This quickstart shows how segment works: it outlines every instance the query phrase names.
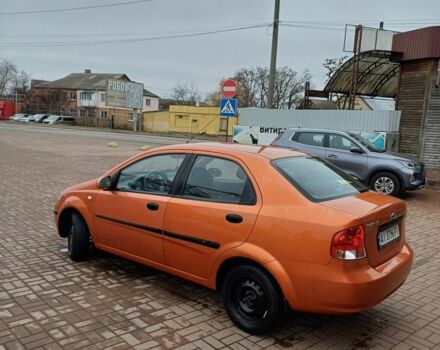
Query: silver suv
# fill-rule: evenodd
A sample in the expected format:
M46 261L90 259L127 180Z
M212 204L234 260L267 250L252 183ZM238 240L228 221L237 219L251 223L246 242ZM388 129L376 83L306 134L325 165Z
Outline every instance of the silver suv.
M319 129L292 128L287 130L273 141L271 145L274 146L290 148L305 152L329 161L364 183L377 192L393 195L397 195L407 190L416 190L426 183L426 170L423 162L416 158L398 153L379 150L368 140L356 133Z

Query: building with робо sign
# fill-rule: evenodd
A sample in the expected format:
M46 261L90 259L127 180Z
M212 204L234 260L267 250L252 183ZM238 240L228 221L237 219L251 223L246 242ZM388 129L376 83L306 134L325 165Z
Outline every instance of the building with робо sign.
M159 96L143 88L142 84L132 82L126 74L94 73L87 69L82 73L72 73L58 80L42 83L32 86L31 95L27 108L28 113L45 113L75 116L77 125L128 129L133 129L133 123L138 109L140 112L155 111L159 110ZM117 82L126 89L127 86L140 85L139 98L133 98L140 102L126 105L125 100L119 104L115 103L108 105L106 94L109 80ZM128 95L132 97L133 93Z

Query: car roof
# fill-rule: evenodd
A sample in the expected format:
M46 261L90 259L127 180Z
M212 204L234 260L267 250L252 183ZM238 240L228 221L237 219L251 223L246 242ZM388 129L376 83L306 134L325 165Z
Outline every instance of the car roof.
M296 131L309 132L323 132L339 134L345 135L349 133L347 131L335 130L331 129L315 128L288 128L288 130Z
M290 149L267 146L252 145L231 143L210 142L200 143L182 144L159 147L153 150L177 150L198 151L215 152L238 156L247 156L251 155L266 158L270 160L287 157L292 157L305 156L307 154Z

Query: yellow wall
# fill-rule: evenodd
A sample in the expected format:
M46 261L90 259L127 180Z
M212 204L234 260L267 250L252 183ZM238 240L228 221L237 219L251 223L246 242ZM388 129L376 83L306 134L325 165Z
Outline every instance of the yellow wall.
M225 135L225 130L220 130L221 119L227 119L219 116L219 107L199 107L191 106L171 105L169 111L151 112L146 112L143 114L144 118L144 131L153 132L176 132L198 134L221 135ZM229 118L229 135L232 135L232 129L234 125L237 125L237 117Z

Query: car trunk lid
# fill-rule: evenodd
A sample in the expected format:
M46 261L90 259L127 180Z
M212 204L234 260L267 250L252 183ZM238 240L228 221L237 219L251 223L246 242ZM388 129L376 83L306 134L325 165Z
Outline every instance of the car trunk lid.
M357 219L355 224L363 224L365 228L365 242L368 260L371 266L375 267L387 261L400 252L405 241L405 225L404 218L406 214L406 203L396 198L372 192L366 192L353 196L349 196L320 203L328 207L351 214Z

